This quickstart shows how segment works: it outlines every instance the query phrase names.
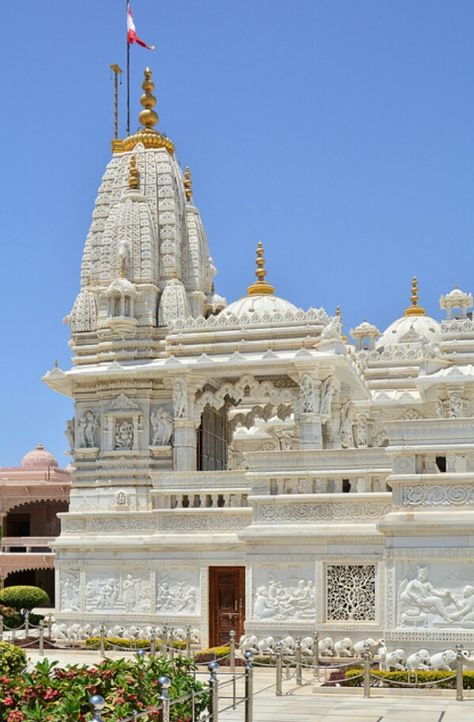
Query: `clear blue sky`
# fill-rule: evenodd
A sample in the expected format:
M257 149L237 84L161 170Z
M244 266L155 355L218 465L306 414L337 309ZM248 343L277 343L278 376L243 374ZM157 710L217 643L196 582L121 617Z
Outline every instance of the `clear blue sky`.
M422 305L439 318L438 297L456 284L474 292L472 264L474 165L473 125L474 121L474 3L470 0L196 0L135 0L133 7L138 33L158 46L155 53L132 47L133 120L137 117L141 72L148 62L155 73L161 129L174 140L180 161L192 167L196 202L201 210L218 270L216 289L230 300L239 297L252 279L256 240L265 241L269 277L278 294L303 307L323 305L330 313L340 303L346 330L366 317L383 329L402 312L408 301L411 274L419 275ZM13 465L40 440L66 464L64 426L72 408L69 401L48 390L39 379L57 358L64 369L69 367L68 329L61 323L78 291L80 260L98 185L109 156L112 131L112 86L109 63L124 63L125 16L123 0L27 0L2 3L1 84L2 191L0 195L2 280L1 286L0 465Z

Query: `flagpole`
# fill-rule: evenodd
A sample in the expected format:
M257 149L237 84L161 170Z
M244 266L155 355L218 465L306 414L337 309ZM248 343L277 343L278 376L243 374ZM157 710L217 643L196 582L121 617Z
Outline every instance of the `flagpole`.
M127 24L126 42L127 46L126 55L126 85L127 107L127 116L126 131L127 137L130 133L130 45L128 35L128 26ZM126 18L128 24L128 0L126 0Z

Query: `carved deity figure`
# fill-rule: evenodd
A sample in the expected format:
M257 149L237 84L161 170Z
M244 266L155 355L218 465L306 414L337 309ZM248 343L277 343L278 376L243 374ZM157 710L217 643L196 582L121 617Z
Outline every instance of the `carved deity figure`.
M123 600L127 612L130 612L134 610L137 600L137 594L139 579L133 579L132 574L127 574L123 582Z
M405 624L415 624L427 621L427 613L433 613L440 616L444 620L449 621L450 617L447 607L455 603L452 595L449 590L437 590L429 580L427 568L421 565L417 570L416 578L412 579L407 582L402 582L399 599L404 609L401 615L401 621Z
M474 587L470 585L466 585L463 590L461 599L457 601L457 610L449 615L449 619L454 622L471 623L467 626L471 626L474 621Z
M186 415L188 410L187 387L186 381L183 379L176 379L173 385L174 411L175 418L184 418Z
M341 444L342 448L349 448L353 446L353 437L352 414L352 407L350 401L346 401L341 408L341 422L340 426L341 440Z
M150 419L153 432L152 435L152 446L164 446L169 445L173 434L173 421L171 415L166 410L162 409L156 412L152 412Z
M459 393L455 392L450 395L448 405L448 414L449 418L461 418L463 415L463 400Z
M74 419L67 420L65 434L69 444L70 451L73 451L75 447L75 428Z
M157 587L157 611L162 612L167 612L175 614L189 614L195 612L197 600L197 593L195 588L183 582L177 582L171 585L168 582L164 582Z
M132 449L133 447L134 435L133 424L129 421L126 420L116 421L115 430L115 449Z
M119 592L119 588L116 579L110 577L101 588L99 592L99 597L96 606L98 608L112 608L116 606L118 600Z
M367 417L363 414L358 414L357 420L354 431L356 444L360 448L366 447L368 442L367 425Z
M331 409L332 401L334 395L335 389L335 382L333 377L329 376L323 381L321 389L321 396L320 413L327 415L331 413Z
M97 446L97 439L96 434L98 427L98 422L96 416L92 410L88 410L84 416L84 432L85 446L91 448Z
M302 378L300 386L302 407L302 413L313 413L315 410L315 395L314 380L307 373Z

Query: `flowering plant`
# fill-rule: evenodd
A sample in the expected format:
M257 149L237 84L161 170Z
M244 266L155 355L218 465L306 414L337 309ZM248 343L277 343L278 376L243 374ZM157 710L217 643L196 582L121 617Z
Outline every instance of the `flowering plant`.
M179 657L171 661L161 657L137 656L134 660L103 660L95 666L73 665L60 669L56 663L45 659L35 665L32 671L0 677L0 719L5 722L85 722L91 718L92 709L88 699L94 695L101 695L105 701L105 707L102 714L107 722L116 722L131 715L135 712L149 712L140 718L141 722L158 722L162 717L159 708L161 687L158 678L162 675L168 676L172 682L169 691L170 700L177 700L171 707L171 722L190 722L192 718L192 705L191 696L194 692L195 719L205 709L208 702L208 694L203 685L195 680L192 674L193 665L187 658Z

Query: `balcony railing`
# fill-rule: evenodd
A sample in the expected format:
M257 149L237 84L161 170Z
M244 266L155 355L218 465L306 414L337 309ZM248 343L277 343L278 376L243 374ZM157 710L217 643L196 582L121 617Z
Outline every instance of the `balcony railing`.
M55 538L54 536L35 537L31 536L19 536L21 537L6 536L1 539L0 544L0 550L3 552L22 552L29 553L35 551L51 551L51 544Z

